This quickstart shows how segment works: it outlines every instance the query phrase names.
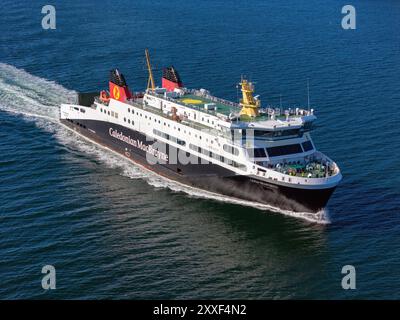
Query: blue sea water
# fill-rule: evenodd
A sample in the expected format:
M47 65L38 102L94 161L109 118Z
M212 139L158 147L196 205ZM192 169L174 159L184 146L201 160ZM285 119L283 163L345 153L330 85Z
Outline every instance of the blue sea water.
M103 1L52 1L57 11L57 30L42 30L41 25L43 1L2 1L0 25L0 299L34 298L39 299L241 298L262 299L308 298L313 299L400 298L400 111L400 36L399 31L400 3L396 1L353 0L357 15L357 30L343 30L341 9L348 1L280 1L174 1L123 0ZM133 90L143 90L147 80L143 51L150 49L158 81L162 66L174 64L187 87L206 87L216 96L237 100L236 84L243 73L256 82L256 90L264 103L278 104L282 94L283 105L307 103L306 82L310 79L311 103L317 111L318 125L313 134L315 145L340 165L344 178L327 206L328 222L324 224L228 201L166 181L83 139L62 127L58 121L58 104L74 98L76 92L104 89L110 68L119 67ZM41 287L42 265L54 265L57 271L57 290L44 291ZM351 264L357 270L357 290L346 290L341 288L342 266Z

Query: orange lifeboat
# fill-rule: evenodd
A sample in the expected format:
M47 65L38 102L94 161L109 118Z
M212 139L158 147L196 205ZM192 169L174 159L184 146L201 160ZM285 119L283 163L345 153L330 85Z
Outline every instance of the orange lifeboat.
M100 100L105 103L107 103L111 100L110 99L106 91L104 90L103 89L100 93Z

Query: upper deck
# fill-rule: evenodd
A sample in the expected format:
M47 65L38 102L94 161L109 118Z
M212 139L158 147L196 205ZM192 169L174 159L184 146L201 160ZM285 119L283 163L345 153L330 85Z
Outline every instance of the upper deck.
M153 91L150 90L146 93L185 107L191 109L196 110L208 115L212 115L228 122L232 123L232 127L241 128L262 128L270 130L281 130L289 127L294 128L304 127L307 131L316 118L312 109L308 110L301 108L292 108L282 109L284 108L269 105L265 108L260 108L257 117L250 117L240 113L242 107L240 104L213 96L207 91L203 89L198 90L192 89L180 89L179 92L164 92L160 87Z
M208 95L204 95L198 94L194 91L190 92L187 92L183 95L177 99L178 102L186 106L190 107L194 107L199 110L210 113L219 113L228 116L233 113L236 113L240 111L240 105L236 103L225 100L215 97ZM214 109L209 109L209 105L214 105Z

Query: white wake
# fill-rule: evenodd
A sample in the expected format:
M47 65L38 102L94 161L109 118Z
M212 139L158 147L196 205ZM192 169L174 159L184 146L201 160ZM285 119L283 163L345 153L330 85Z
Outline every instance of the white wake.
M76 92L65 88L57 83L32 75L25 71L6 64L0 63L0 109L9 113L19 115L34 122L40 128L53 134L59 142L96 158L110 168L119 168L123 176L133 179L143 179L156 188L167 188L176 192L183 192L192 197L209 199L253 207L268 212L273 211L315 223L326 224L330 222L326 210L315 214L306 212L301 213L281 209L270 206L237 199L186 186L157 175L150 171L133 163L125 158L114 152L90 141L78 135L61 124L58 119L59 113L59 104L68 102L72 103L76 98Z

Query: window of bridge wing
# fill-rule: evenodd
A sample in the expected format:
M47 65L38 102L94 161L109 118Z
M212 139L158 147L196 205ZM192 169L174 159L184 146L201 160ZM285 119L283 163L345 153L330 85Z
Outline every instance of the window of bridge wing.
M312 144L311 141L306 141L302 143L303 149L306 152L314 149Z

